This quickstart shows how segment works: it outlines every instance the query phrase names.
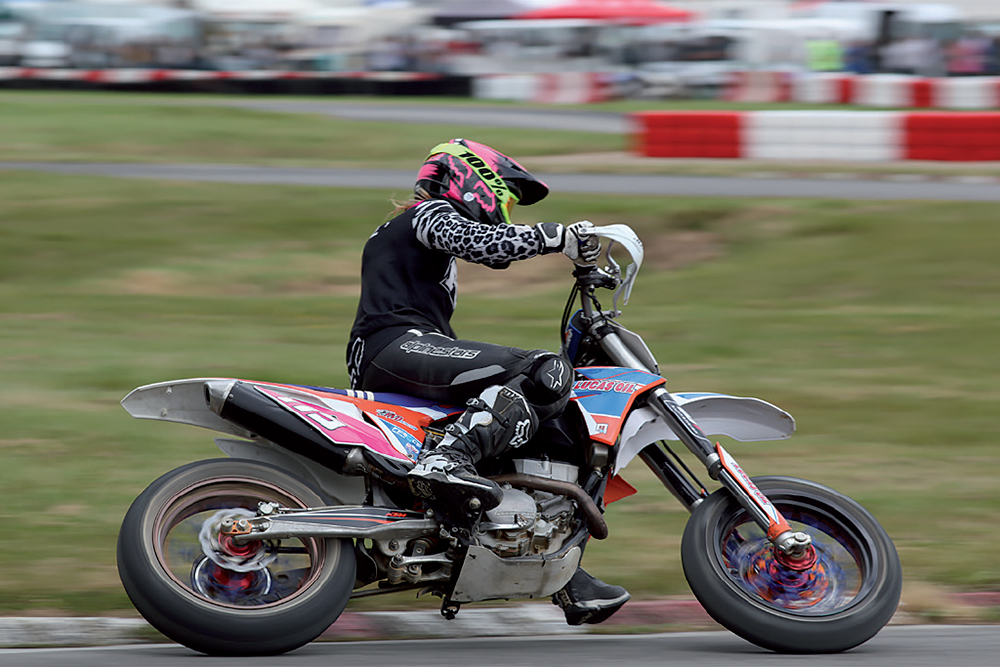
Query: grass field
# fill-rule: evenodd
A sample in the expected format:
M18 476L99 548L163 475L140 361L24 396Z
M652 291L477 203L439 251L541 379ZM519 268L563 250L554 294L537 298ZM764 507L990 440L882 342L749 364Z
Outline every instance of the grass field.
M116 96L85 94L78 98L64 93L0 93L0 150L6 160L178 162L237 163L310 166L413 167L413 155L423 157L431 146L456 136L474 136L484 143L508 146L509 152L520 156L566 154L586 145L589 150L620 150L624 139L618 135L502 129L461 126L421 125L398 126L388 133L378 124L313 115L244 110L215 106L191 106L191 97L136 95Z
M113 564L116 529L130 502L152 479L175 466L217 454L208 431L129 419L117 402L134 386L175 378L214 375L336 386L346 383L343 349L354 313L361 246L388 212L392 192L114 180L0 171L0 513L6 528L0 547L0 614L131 613ZM1000 240L995 206L987 204L571 196L558 193L515 216L522 222L584 219L631 224L646 241L647 261L623 322L647 338L672 389L717 391L765 398L789 410L798 420L799 434L784 443L726 444L751 474L788 474L820 480L860 500L882 521L900 548L911 609L935 615L940 591L998 588L1000 572L991 561L1000 544L993 527L1000 514L999 410ZM443 129L230 110L135 106L109 95L78 106L67 96L0 95L0 160L95 159L327 162L414 166ZM498 272L463 266L457 329L462 336L527 347L554 347L569 276L563 257L545 257ZM625 476L643 492L609 508L610 539L588 547L588 569L629 588L637 598L686 592L677 552L685 514L644 470L630 468ZM495 144L531 163L531 156L614 149L601 136L445 128ZM393 596L366 605L407 605L411 598Z
M791 163L732 160L667 159L623 160L617 158L631 143L627 136L445 125L410 125L392 132L372 131L373 124L315 114L291 114L236 109L224 106L241 100L329 102L331 98L246 97L228 96L84 93L9 91L0 93L0 149L4 160L123 162L191 162L322 167L413 168L413 156L422 156L431 145L454 136L476 137L481 142L505 146L507 151L549 171L601 173L610 170L626 173L667 173L697 175L735 175L765 171L826 174L843 173L973 176L1000 176L1000 163L953 162L841 163L798 161ZM652 110L694 111L722 107L728 110L788 109L788 104L624 100L577 107L557 107L561 110L618 113ZM492 109L546 107L459 98L378 98L378 104L486 106ZM806 108L845 110L843 106L810 105ZM334 101L373 102L371 98L338 98Z

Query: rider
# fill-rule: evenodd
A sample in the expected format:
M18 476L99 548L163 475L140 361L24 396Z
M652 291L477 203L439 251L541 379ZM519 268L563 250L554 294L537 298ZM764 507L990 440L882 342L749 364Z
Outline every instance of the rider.
M484 511L499 505L504 494L495 482L478 474L475 465L526 443L544 421L559 417L568 402L573 379L573 367L561 356L545 350L527 350L457 339L449 321L454 311L457 287L456 258L502 270L512 262L559 251L574 261L594 262L601 248L588 220L566 225L549 221L531 226L512 223L510 213L515 203L530 205L546 197L549 188L512 159L483 144L458 138L434 147L418 173L413 198L399 207L395 216L376 230L365 245L362 261L361 296L347 354L352 389L390 391L469 407L449 426L437 447L424 449L407 477L412 493L424 499L462 508L475 499ZM568 624L599 623L618 610L630 597L626 589L601 582L581 569L552 600L564 609Z

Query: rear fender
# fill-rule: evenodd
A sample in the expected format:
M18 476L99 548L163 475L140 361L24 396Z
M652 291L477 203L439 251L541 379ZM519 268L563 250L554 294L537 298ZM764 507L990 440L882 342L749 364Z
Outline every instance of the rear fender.
M146 385L133 390L120 402L123 407L133 418L167 421L186 424L244 438L250 438L254 435L245 429L223 419L210 410L205 393L205 385L209 382L235 382L227 378L194 378Z
M377 426L370 424L358 403L366 403L350 397L313 388L221 378L195 378L153 384L137 388L122 400L123 408L135 418L160 420L188 424L247 439L267 439L337 470L343 469L345 458L350 449L359 447L370 451L396 473L404 473L418 453L420 443L414 434L422 434L421 425L431 422L432 416L415 413L422 421L410 426L411 434L377 413L383 413L402 422L397 412L410 413L403 408L376 411L371 417Z

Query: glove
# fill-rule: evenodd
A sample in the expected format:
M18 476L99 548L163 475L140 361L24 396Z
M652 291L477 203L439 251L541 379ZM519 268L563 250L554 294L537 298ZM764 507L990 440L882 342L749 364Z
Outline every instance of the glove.
M594 225L589 221L581 221L572 224L565 228L565 240L562 252L575 262L581 261L588 264L593 263L599 258L601 248L599 238L594 235Z
M581 221L567 226L557 223L540 223L534 226L542 241L542 255L560 251L575 262L592 263L598 259L600 254L600 240L593 233L594 225L588 221Z

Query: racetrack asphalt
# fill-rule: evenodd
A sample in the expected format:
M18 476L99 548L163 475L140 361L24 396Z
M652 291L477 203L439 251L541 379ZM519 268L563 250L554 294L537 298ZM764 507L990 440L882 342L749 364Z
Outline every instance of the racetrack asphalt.
M547 601L530 602L488 607L467 606L452 620L445 619L435 609L354 612L347 610L319 639L329 641L421 638L439 638L566 635L592 632L627 634L672 631L721 630L693 597L671 597L658 599L630 601L615 615L599 626L569 626L564 621L562 611ZM165 640L141 618L97 617L0 617L0 648L43 646L94 646L160 642ZM979 611L1000 607L1000 592L952 594L942 604L950 611L938 619L942 622L981 622ZM909 625L927 623L927 619L908 612L904 601L890 625Z

